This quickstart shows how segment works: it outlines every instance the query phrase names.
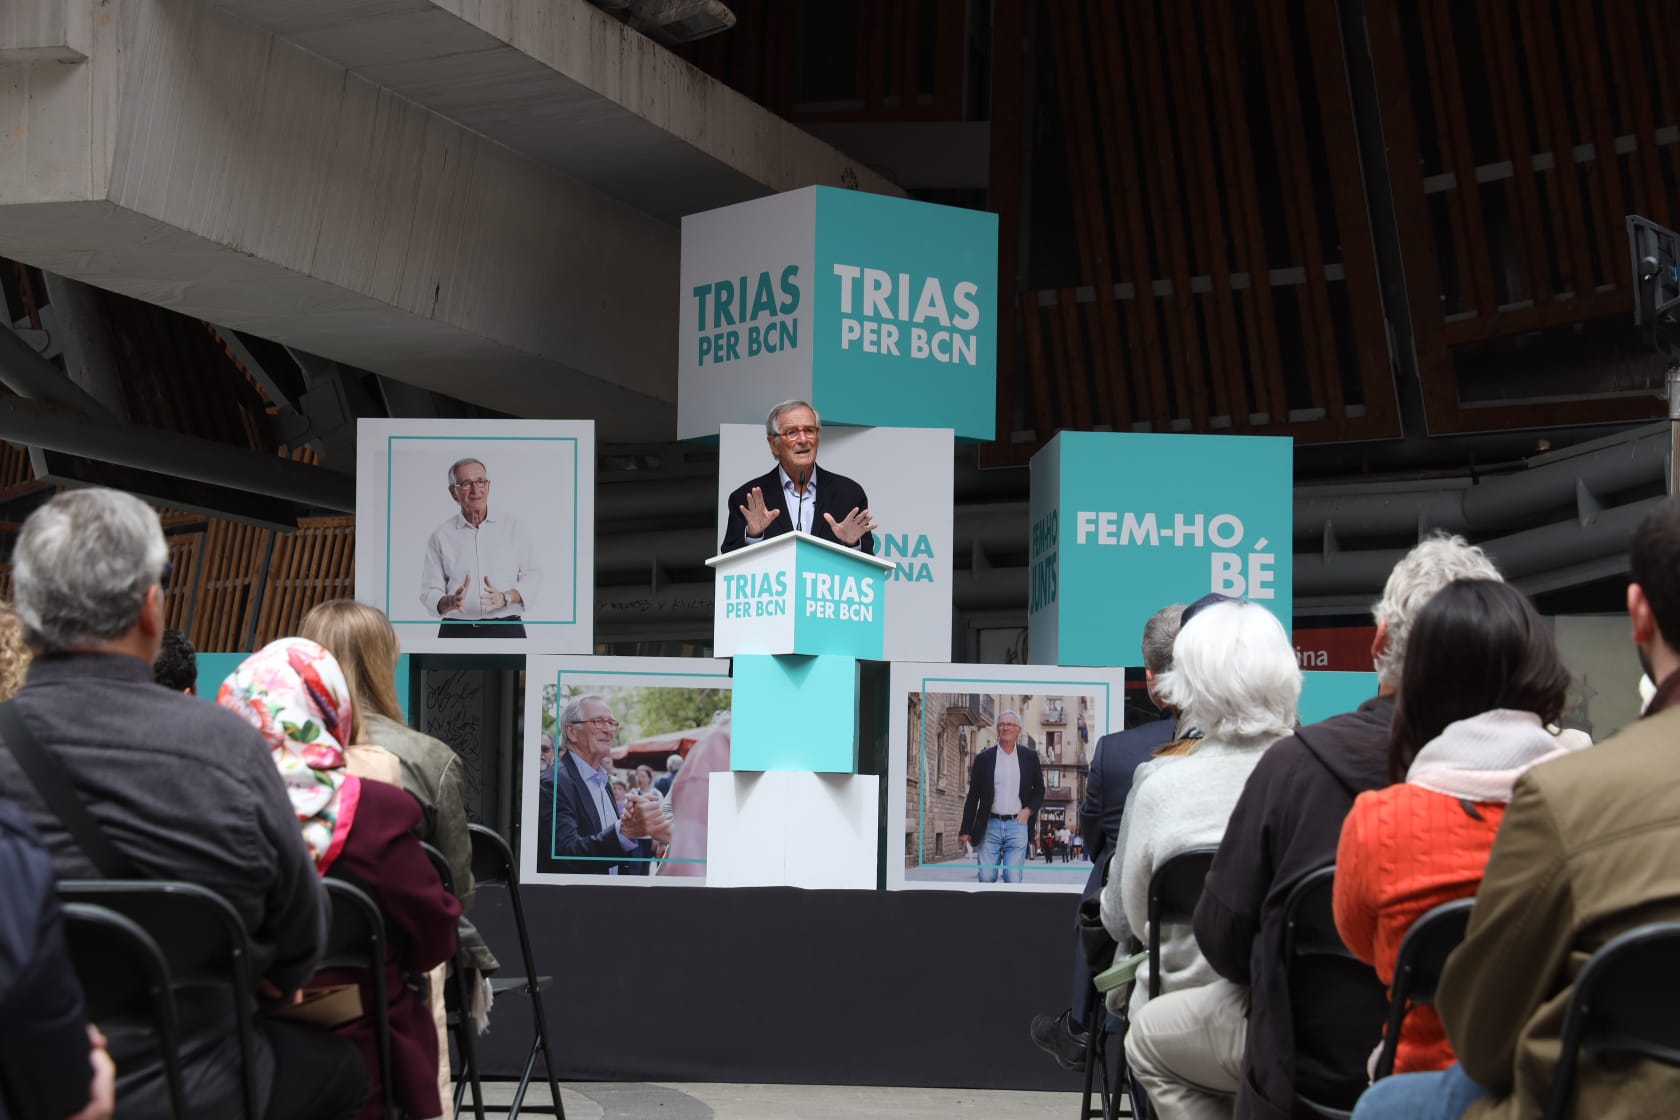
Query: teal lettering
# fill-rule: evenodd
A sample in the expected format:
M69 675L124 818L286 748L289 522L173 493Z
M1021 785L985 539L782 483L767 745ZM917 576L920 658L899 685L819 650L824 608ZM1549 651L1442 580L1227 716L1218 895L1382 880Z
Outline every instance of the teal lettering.
M789 265L783 269L780 278L780 288L786 298L779 308L780 314L787 315L797 310L800 302L801 293L796 281L799 269L797 265Z

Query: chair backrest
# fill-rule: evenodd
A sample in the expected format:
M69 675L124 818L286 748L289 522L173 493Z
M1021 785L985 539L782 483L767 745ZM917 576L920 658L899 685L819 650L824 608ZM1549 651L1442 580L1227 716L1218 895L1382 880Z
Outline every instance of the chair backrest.
M453 896L454 890L451 871L447 858L434 846L423 841L420 845L439 877L446 892Z
M175 1009L168 964L156 941L134 921L106 907L80 902L66 902L62 907L66 943L81 985L87 1018L94 1023L124 1018L149 1021L157 1036L172 1113L179 1120L185 1120L186 1114L180 1067Z
M1330 865L1308 873L1291 890L1285 902L1285 958L1290 966L1298 957L1334 957L1357 961L1342 940L1335 926L1333 906L1334 866Z
M1595 952L1577 976L1564 1022L1559 1063L1555 1071L1547 1118L1567 1116L1580 1050L1633 1052L1672 1065L1680 1065L1680 1020L1673 1011L1680 998L1680 921L1646 924L1618 935Z
M225 987L231 992L236 1032L242 1058L242 1097L248 1120L259 1120L263 1110L257 1096L253 1016L256 1000L248 934L238 913L226 899L199 884L175 881L127 880L66 880L58 886L62 900L97 905L121 914L138 924L157 944L168 966L172 990L203 987Z
M1187 923L1192 918L1207 875L1218 847L1199 847L1182 851L1171 856L1156 869L1150 879L1147 916L1149 925L1148 959L1149 963L1149 994L1152 999L1160 994L1160 940L1162 923Z
M1374 1073L1375 1080L1392 1074L1404 1018L1412 1008L1433 1003L1447 959L1463 938L1474 904L1474 897L1450 901L1434 907L1415 920L1404 936L1397 957L1383 1044Z
M376 1043L387 1116L393 1115L393 1088L389 1007L386 980L386 934L381 912L372 898L358 886L329 876L325 882L332 905L327 945L320 967L361 969L368 973L373 1005L362 1010L375 1027Z
M538 975L521 901L517 868L507 842L497 833L482 825L470 823L469 828L475 889L487 886L504 886L508 891L527 978L534 984Z

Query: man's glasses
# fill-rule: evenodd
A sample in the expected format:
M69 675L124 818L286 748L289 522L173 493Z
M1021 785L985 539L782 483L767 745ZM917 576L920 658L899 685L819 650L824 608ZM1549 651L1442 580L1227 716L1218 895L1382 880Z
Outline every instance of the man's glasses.
M786 427L780 430L780 435L783 439L800 437L809 438L814 438L818 436L821 428L814 426L798 426L796 427Z
M614 731L621 726L621 722L609 717L598 717L591 719L585 719L573 721L573 725L584 724L589 724L602 731Z
M491 480L487 478L481 478L479 479L470 479L460 480L454 484L454 489L465 490L488 490Z

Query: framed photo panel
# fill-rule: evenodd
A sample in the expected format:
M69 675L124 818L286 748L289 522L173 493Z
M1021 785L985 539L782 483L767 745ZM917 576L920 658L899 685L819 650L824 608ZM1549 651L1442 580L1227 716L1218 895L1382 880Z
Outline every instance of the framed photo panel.
M1090 756L1101 736L1123 729L1125 669L1007 665L894 663L890 683L890 753L886 882L889 889L1042 892L1080 892L1090 872L1079 820Z
M592 421L485 420L362 420L358 426L356 597L387 612L406 652L525 653L589 653L593 647L594 426Z
M527 660L522 776L521 881L525 883L616 882L631 885L705 885L710 774L730 769L731 680L727 661L714 659L533 656Z

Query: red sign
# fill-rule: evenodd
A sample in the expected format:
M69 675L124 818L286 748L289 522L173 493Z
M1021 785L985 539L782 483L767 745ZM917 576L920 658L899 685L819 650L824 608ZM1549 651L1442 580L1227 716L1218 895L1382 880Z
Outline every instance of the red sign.
M1371 648L1376 636L1376 626L1357 626L1359 627L1295 628L1293 635L1294 645L1299 667L1303 670L1319 670L1353 672L1373 672Z

